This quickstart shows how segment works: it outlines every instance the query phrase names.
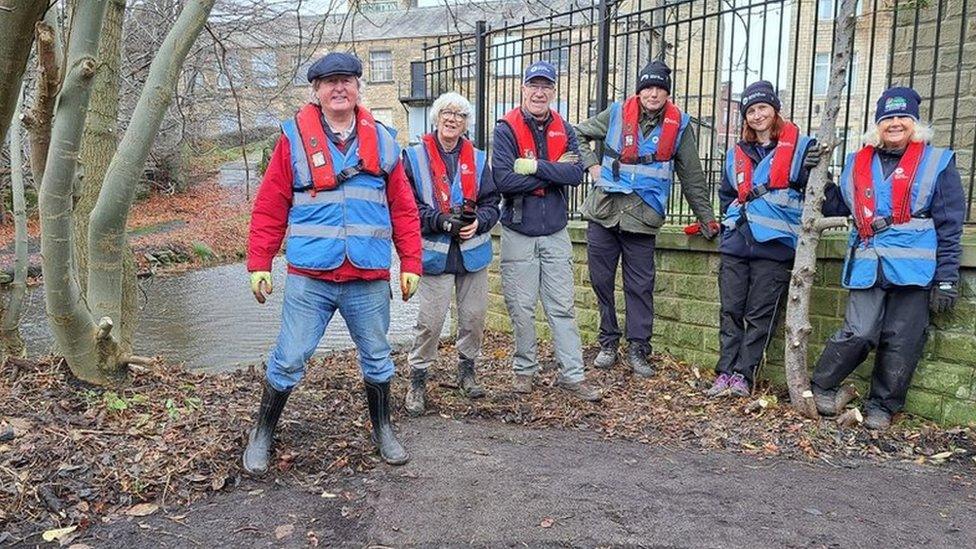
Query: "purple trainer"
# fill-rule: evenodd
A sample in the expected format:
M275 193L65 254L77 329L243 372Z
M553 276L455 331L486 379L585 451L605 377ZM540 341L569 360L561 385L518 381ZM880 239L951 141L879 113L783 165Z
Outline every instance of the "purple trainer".
M744 397L749 397L751 394L750 384L749 383L742 374L737 373L732 375L729 382L729 388L733 396Z
M721 395L729 389L729 384L732 377L725 373L720 373L716 378L711 388L706 391L706 395L709 397L716 397Z

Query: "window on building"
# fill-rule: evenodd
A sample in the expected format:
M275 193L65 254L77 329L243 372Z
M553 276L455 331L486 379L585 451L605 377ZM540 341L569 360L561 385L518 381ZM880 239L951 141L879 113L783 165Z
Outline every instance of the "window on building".
M813 93L816 95L825 95L827 92L829 81L830 57L829 53L825 52L816 54L813 81Z
M569 55L570 51L569 44L569 40L565 38L545 38L542 41L543 59L555 66L559 74L567 73L569 69Z
M263 111L255 114L255 127L261 128L274 127L278 126L279 122L279 118L269 111Z
M264 88L274 87L278 85L277 72L277 59L274 51L263 51L254 53L251 59L251 66L254 82L258 86Z
M839 171L847 152L856 149L857 145L857 137L854 131L850 128L836 128L835 130L837 141L837 146L833 149L832 156L832 167Z
M493 38L492 43L490 56L491 62L491 68L494 72L496 76L515 76L521 74L522 70L522 62L523 44L522 40L519 36L511 35L504 35Z
M392 51L388 50L375 50L369 52L370 78L370 82L389 82L393 80L393 58Z
M388 127L393 128L393 118L392 109L388 108L373 108L375 109L369 109L375 120L383 124Z
M836 16L836 12L839 8L841 0L818 0L817 7L818 19L823 20L833 20ZM862 0L858 0L855 7L855 14L862 14Z
M358 3L358 10L362 13L375 13L393 11L399 10L399 4L398 0L374 0L370 1L362 1Z
M239 130L237 118L236 118L235 114L225 112L220 115L218 122L218 130L220 134L228 134L236 132Z
M219 89L225 90L230 89L232 82L235 87L239 87L242 83L243 75L242 67L239 59L229 54L224 60L223 65L218 76L218 80L217 85Z
M308 70L314 62L314 60L301 58L303 59L295 59L295 72L292 81L292 85L307 85L308 81L307 76Z
M474 78L476 71L476 48L472 45L464 45L456 57L456 75L459 80L464 80Z
M829 85L830 63L830 52L823 52L816 55L813 82L813 91L814 95L826 95ZM847 76L847 87L849 88L857 83L859 63L858 55L856 51L852 56Z

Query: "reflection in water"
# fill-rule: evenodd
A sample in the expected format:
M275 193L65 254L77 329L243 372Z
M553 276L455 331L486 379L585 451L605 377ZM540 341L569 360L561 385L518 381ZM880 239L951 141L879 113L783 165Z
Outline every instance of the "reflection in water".
M184 362L192 368L223 369L264 361L278 334L285 277L284 261L278 258L274 275L275 291L264 305L257 304L250 291L244 266L240 263L204 269L177 276L141 281L144 292L140 297L141 312L135 343L137 354L160 355L170 362ZM22 333L32 356L52 351L52 337L44 315L43 288L33 288L28 297L29 302L21 322ZM394 348L411 343L418 299L405 303L401 300L398 284L398 265L395 261L390 278L394 285L389 336ZM336 312L316 352L350 348L354 346L341 315ZM449 323L445 323L445 335L450 331Z

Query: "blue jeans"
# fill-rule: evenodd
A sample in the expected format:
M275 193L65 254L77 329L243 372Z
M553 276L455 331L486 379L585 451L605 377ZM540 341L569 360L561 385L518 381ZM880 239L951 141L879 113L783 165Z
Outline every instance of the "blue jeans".
M390 286L387 280L336 283L290 274L286 280L281 329L275 347L269 355L266 373L268 383L278 391L288 391L297 385L303 377L307 364L337 309L345 321L358 351L361 370L364 378L369 381L379 383L388 381L394 375L394 364L390 358L391 350L387 337L390 320Z

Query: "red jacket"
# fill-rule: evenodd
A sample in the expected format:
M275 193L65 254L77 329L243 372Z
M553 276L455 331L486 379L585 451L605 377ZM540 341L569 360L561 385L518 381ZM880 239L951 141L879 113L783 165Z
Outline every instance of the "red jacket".
M286 233L288 216L292 201L292 175L289 142L282 134L277 143L254 202L249 233L247 267L248 271L270 271L273 259L278 253ZM400 160L388 178L386 191L391 217L393 241L400 259L401 271L422 274L422 249L419 216L412 189ZM331 270L300 269L289 266L289 273L335 282L342 282L354 280L389 280L388 269L360 269L351 264L347 258L338 268Z

